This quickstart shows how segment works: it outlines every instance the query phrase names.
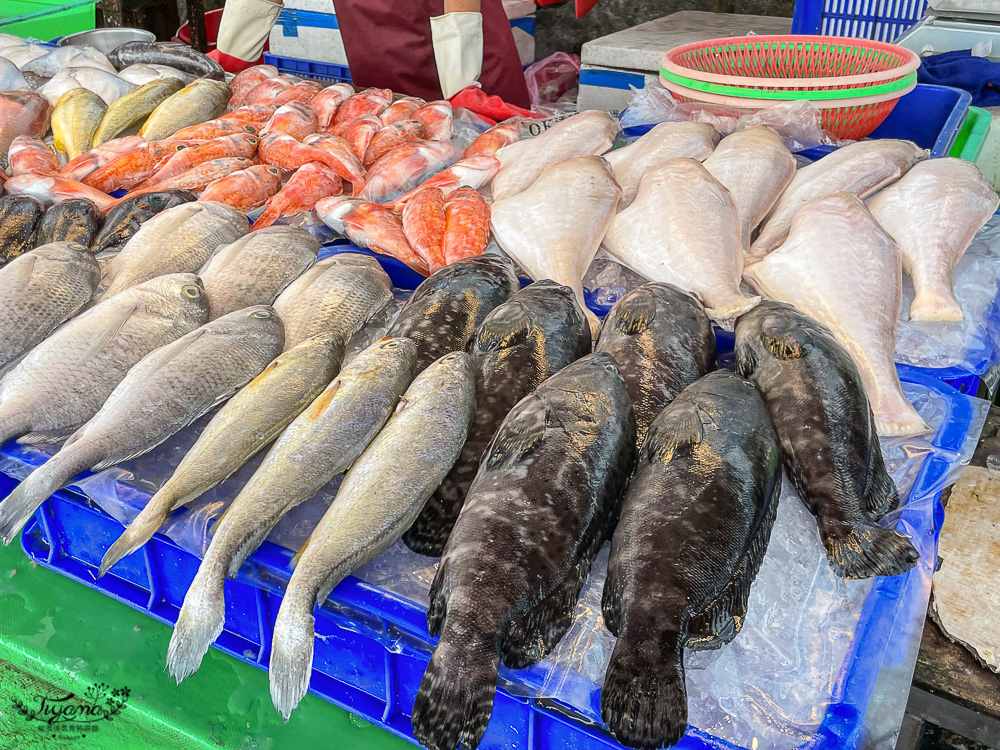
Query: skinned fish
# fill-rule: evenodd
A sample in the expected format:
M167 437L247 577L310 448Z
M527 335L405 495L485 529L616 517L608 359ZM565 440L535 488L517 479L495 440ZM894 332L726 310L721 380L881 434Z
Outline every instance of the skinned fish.
M198 272L203 281L208 299L210 320L248 306L264 304L270 305L285 288L315 262L319 248L319 242L306 230L287 226L278 226L245 235L231 244L219 247L207 264Z
M104 555L98 575L102 576L119 560L137 550L162 526L171 512L192 502L204 493L230 476L279 435L324 389L337 374L343 357L343 347L329 336L308 339L278 356L258 375L227 402L212 419L172 474Z
M737 370L756 384L770 412L782 445L782 457L788 474L807 508L817 517L821 538L835 575L848 578L897 575L913 567L919 555L905 534L874 523L898 505L898 490L886 470L872 412L860 376L850 356L828 329L789 305L768 301L738 320L736 335Z
M37 91L55 107L60 99L68 92L81 87L99 97L106 108L117 100L137 88L135 84L129 82L109 72L94 67L81 67L62 70Z
M501 167L492 184L494 201L498 202L528 189L545 170L556 163L573 157L585 155L601 155L610 149L618 135L620 128L617 121L606 113L596 110L587 110L557 123L534 138L517 141L498 150L495 155L500 161Z
M25 64L19 66L23 73L30 73L49 78L53 78L60 72L69 68L76 68L93 67L114 75L118 72L105 55L93 47L82 45L68 45L53 49Z
M204 78L199 78L172 94L152 110L138 134L152 141L167 138L186 127L211 120L224 112L230 96L229 87L221 81Z
M51 122L55 148L70 160L75 159L92 148L94 135L108 107L98 95L84 88L74 88L63 94L57 101L54 107Z
M7 192L12 194L19 193L33 196L46 205L53 205L67 200L86 199L95 205L103 213L112 207L117 201L106 194L83 183L62 177L57 174L39 174L28 172L8 180L5 185Z
M402 538L408 547L418 553L433 556L441 555L480 465L480 460L502 421L520 400L534 391L549 377L591 351L590 326L571 289L544 279L525 287L492 311L479 327L470 349L476 372L476 413L465 444L454 466Z
M484 735L491 714L500 661L513 668L526 667L552 648L569 627L579 591L595 556L614 522L633 459L635 436L634 417L624 384L611 355L597 352L559 371L511 409L487 450L441 560L429 594L428 630L440 638L416 696L411 719L415 738L429 750L453 750L461 745L475 749Z
M449 193L445 206L445 227L442 248L446 263L452 263L462 258L482 254L488 244L491 224L491 211L489 206L476 190L469 188L461 188Z
M595 350L606 352L614 357L622 375L635 411L638 449L652 421L685 388L716 368L716 340L712 325L702 306L693 295L668 284L652 282L637 287L618 300L607 315Z
M329 196L340 194L343 188L343 184L339 176L326 165L316 162L309 162L299 168L279 190L276 194L267 201L265 210L253 224L251 231L258 231L269 226L282 219L313 210L317 201Z
M314 639L313 607L322 603L339 582L361 565L375 558L398 540L451 467L460 452L475 410L475 381L471 359L465 352L454 352L438 360L417 376L382 430L349 469L334 500L315 529L295 567L276 620L269 672L273 704L286 720L307 692L312 666Z
M48 129L53 108L44 97L33 92L21 91L2 91L0 95L0 168L5 169L8 163L7 158L9 148L15 138L22 135L37 138L43 137Z
M35 240L38 246L56 242L76 242L88 248L101 223L99 213L93 203L85 199L63 201L47 209L38 226Z
M20 69L32 61L51 52L51 47L36 44L26 43L22 38L20 41L0 48L0 54Z
M292 508L313 496L331 479L348 468L378 434L414 377L415 346L412 341L397 338L378 341L345 366L336 378L281 434L257 471L246 484L214 529L212 540L185 599L172 634L166 660L168 670L178 683L195 672L212 641L222 632L225 617L224 584L226 577L235 575L249 555L261 544L275 524Z
M91 247L94 253L112 250L118 250L130 240L144 223L162 211L196 200L196 196L192 193L180 190L167 190L128 196L108 212L99 231L93 241Z
M198 200L205 201L214 201L232 206L245 213L264 205L268 199L277 193L281 182L281 171L275 167L258 164L229 173L208 183Z
M16 258L0 269L0 325L5 332L0 348L0 368L5 367L45 339L56 327L76 314L89 300L100 278L100 270L96 261L84 245L72 242L45 243Z
M41 140L27 136L18 136L12 141L7 155L11 176L16 176L32 173L39 176L54 174L59 171L60 163L55 153Z
M246 95L258 85L269 79L279 75L278 69L271 65L256 65L239 72L229 83L231 94L229 109L233 110L243 105Z
M501 191L512 196L496 201L491 208L493 235L502 249L523 266L534 279L551 279L574 289L581 307L588 314L594 338L600 333L600 323L587 308L583 293L582 280L611 224L621 196L621 191L604 160L595 156L579 156L555 163L541 171L531 186L513 193L509 190ZM554 195L574 196L572 201L552 201ZM550 129L548 133L576 117L571 117ZM586 125L586 132L593 132L594 126ZM545 227L545 232L539 232L538 227Z
M895 241L900 251L904 271L912 277L915 292L908 317L914 321L961 321L965 316L952 288L952 269L964 254L977 233L996 212L1000 199L976 165L957 157L923 161L917 164L898 181L877 193L869 202L869 208L877 221Z
M744 263L739 216L732 195L698 162L691 159L673 159L645 173L634 202L614 218L603 241L608 252L624 264L651 280L671 284L696 294L705 306L709 317L725 326L759 302L760 297L745 297L739 287Z
M274 306L286 326L285 345L287 349L310 337L322 334L332 335L344 345L373 314L382 308L392 297L392 285L389 277L374 258L356 253L341 253L316 263L297 278L277 297Z
M354 94L354 88L348 83L335 83L323 89L309 100L309 105L315 112L320 129L326 129L332 122L341 103Z
M469 158L486 156L495 157L498 151L504 147L520 140L520 126L516 123L500 123L481 134L463 151L462 158L464 160Z
M0 90L4 91L25 90L30 90L30 86L16 65L2 56L2 50L0 50Z
M399 145L387 152L371 165L363 188L358 195L364 200L376 203L385 203L393 200L415 188L427 179L448 165L456 155L456 149L447 142L424 140L417 140Z
M119 70L118 77L136 86L140 86L158 79L167 77L176 78L186 85L193 80L193 76L178 69L167 65L157 64L134 64Z
M625 746L636 748L668 747L678 742L686 730L688 712L683 659L684 648L717 648L735 638L745 618L750 589L764 557L777 510L781 481L779 442L766 408L753 384L727 371L717 371L688 386L652 423L639 453L636 470L622 504L621 516L613 537L603 597L604 625L617 637L601 693L601 714L612 735Z
M192 202L162 211L144 223L116 256L104 266L101 292L94 301L106 299L129 287L164 274L183 272L195 273L210 259L220 245L231 243L247 233L248 225L245 216L229 206L207 202Z
M481 255L459 261L436 272L421 283L406 302L388 332L388 336L406 336L417 343L417 370L421 371L434 361L452 351L466 351L480 326L491 311L511 298L519 286L513 267L509 260L499 255Z
M837 340L849 353L858 369L874 414L879 435L903 436L925 433L930 429L903 395L894 361L896 329L901 303L901 261L895 243L878 224L861 201L849 193L839 192L809 203L797 213L784 244L747 269L746 278L763 294L772 300L789 303L830 329Z
M750 254L753 258L761 258L782 244L788 234L795 215L804 206L814 200L842 191L864 199L902 176L916 163L927 158L927 152L909 141L886 139L858 141L838 149L822 159L798 170L793 179L762 223L758 237L752 242Z
M36 246L35 238L38 225L45 211L45 206L37 199L27 194L0 196L0 264L13 260Z
M216 61L185 44L180 43L156 41L152 42L132 41L118 46L108 56L109 62L120 70L136 64L157 65L166 65L192 76L224 81L225 71Z
M753 126L727 136L703 163L708 172L729 191L735 203L741 226L741 239L745 254L749 252L753 232L792 181L796 173L796 160L776 132L766 126Z
M327 226L345 237L358 247L394 257L422 275L430 274L429 268L423 257L411 246L406 236L401 216L388 207L345 196L333 196L317 201L315 208L318 216Z
M406 239L414 251L423 259L429 272L433 273L446 265L443 243L446 223L445 200L444 193L437 187L421 187L411 193L411 197L404 206L402 212L402 229Z

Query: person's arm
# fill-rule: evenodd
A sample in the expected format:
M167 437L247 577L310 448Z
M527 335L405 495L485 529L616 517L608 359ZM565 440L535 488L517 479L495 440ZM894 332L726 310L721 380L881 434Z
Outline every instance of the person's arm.
M225 4L222 18L219 27L217 49L209 54L229 72L238 72L257 63L262 53L264 45L279 14L282 6L282 0L228 0Z
M481 0L444 0L444 13L459 12L466 12L481 13Z
M481 73L483 56L483 41L481 0L444 0L444 15L430 18L435 60L443 96L449 98L468 86L475 84Z

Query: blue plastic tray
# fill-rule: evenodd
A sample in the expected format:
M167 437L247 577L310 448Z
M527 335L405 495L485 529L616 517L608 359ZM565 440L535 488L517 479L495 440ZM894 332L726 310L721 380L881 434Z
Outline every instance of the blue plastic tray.
M351 83L352 78L348 67L334 64L279 56L264 52L264 63L275 66L280 73L333 82L344 82Z
M892 42L903 32L919 21L923 16L927 0L796 0L792 26L792 34L822 34L843 37L865 38L880 41Z

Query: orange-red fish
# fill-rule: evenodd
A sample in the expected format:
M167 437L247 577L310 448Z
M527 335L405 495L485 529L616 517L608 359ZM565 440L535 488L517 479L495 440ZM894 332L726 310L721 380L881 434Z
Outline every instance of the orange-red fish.
M269 65L257 65L246 69L237 74L229 84L231 94L229 109L236 109L242 105L247 95L257 86L267 80L275 77L279 74L276 67Z
M411 247L404 234L401 217L389 208L345 196L335 196L319 200L316 205L317 213L327 226L344 235L355 245L395 257L423 275L428 275L428 265Z
M81 180L85 185L107 193L122 189L131 189L144 182L154 174L156 167L165 157L188 147L188 143L171 139L149 142L140 148L126 152L89 174Z
M235 120L240 121L245 124L250 123L262 124L267 122L276 110L275 106L268 104L259 104L255 105L245 105L231 111L217 118L219 120Z
M171 178L150 186L144 186L130 193L127 197L131 197L139 193L175 189L181 189L196 192L202 190L210 183L235 171L248 168L252 165L250 159L243 157L223 157L201 163Z
M446 264L443 245L446 224L446 205L444 193L438 188L417 188L402 211L402 224L405 235L411 246L426 262L431 274Z
M397 211L418 191L426 187L436 187L441 189L446 196L460 187L470 187L477 190L488 184L499 171L500 163L496 157L488 156L464 158L426 180L415 190L401 196L394 201Z
M120 156L145 147L147 143L145 139L137 135L113 139L92 149L69 161L60 171L60 175L69 179L82 180L92 173Z
M275 98L283 91L295 85L296 82L287 76L279 75L263 81L247 93L240 104L245 105L263 104L272 103Z
M363 159L369 145L373 138L382 127L381 121L373 115L363 115L354 120L343 129L343 137L350 145L359 159Z
M411 119L409 120L399 120L389 125L383 126L381 130L372 138L364 155L364 166L369 166L394 147L415 140L423 139L426 134L425 126L419 120Z
M344 180L350 182L355 195L365 184L365 172L360 159L346 139L333 135L320 133L309 136L304 140L306 144L317 147L330 155L340 166L327 162Z
M81 198L89 200L102 212L111 208L116 202L113 198L80 182L68 179L55 174L41 175L28 172L11 178L5 184L6 191L11 194L21 193L35 197L47 205L51 205L68 200Z
M243 133L254 135L258 135L258 124L253 122L231 119L216 119L184 128L173 134L172 138L188 140L209 140L225 136Z
M385 127L402 120L412 119L414 112L426 104L425 100L415 97L404 97L392 103L379 117Z
M39 138L43 137L48 129L53 106L42 96L33 92L17 91L0 91L0 168L6 168L9 148L14 139L21 135Z
M455 148L448 143L420 140L402 144L389 151L373 164L368 172L364 188L359 195L362 199L378 203L382 203L393 200L421 184L429 177L444 168L455 155Z
M278 192L267 203L266 209L254 223L252 230L261 229L271 225L279 219L313 210L317 200L342 193L343 186L342 180L330 167L317 162L310 162L299 168Z
M330 125L340 104L355 93L353 86L346 83L337 83L323 89L314 96L309 102L316 115L320 128L324 129Z
M392 100L392 92L388 89L369 88L349 97L340 104L330 126L337 128L347 124L365 114L378 116L388 107Z
M464 151L462 155L462 159L478 156L495 156L497 151L505 146L520 140L520 126L516 123L501 123L479 135Z
M37 174L54 174L60 172L60 161L56 155L42 140L29 136L18 136L12 141L8 152L9 168L12 176L31 172Z
M443 249L446 265L470 256L482 254L486 247L490 231L491 211L485 201L476 191L469 188L459 188L448 197L445 207L445 228L443 242Z
M227 157L242 157L250 159L256 154L259 140L256 136L245 134L237 134L207 141L197 146L186 148L164 160L156 169L155 173L144 183L144 187L162 183L206 161Z
M317 119L311 107L300 101L292 101L277 108L264 126L259 130L262 136L279 132L287 134L300 141L308 135L315 133L318 129Z
M245 213L262 205L279 190L282 172L276 167L263 165L255 165L244 169L235 171L208 184L199 198L202 201L214 201L228 204Z
M307 80L298 83L281 91L272 99L266 102L279 107L293 101L307 102L311 99L322 89L322 85L314 81Z
M452 137L453 116L451 103L445 100L441 100L428 103L414 112L412 117L422 122L426 129L426 139L433 141L449 141Z

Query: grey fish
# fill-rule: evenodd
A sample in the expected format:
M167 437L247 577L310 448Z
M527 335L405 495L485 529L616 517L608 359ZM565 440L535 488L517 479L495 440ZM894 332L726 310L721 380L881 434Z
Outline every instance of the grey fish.
M95 48L87 45L67 45L52 50L20 66L22 73L30 73L50 78L56 76L60 71L71 68L93 67L111 74L117 74L116 70L105 55Z
M688 387L652 422L641 450L613 538L604 590L603 611L606 627L618 638L607 669L601 695L601 715L615 739L631 748L657 748L678 743L688 724L683 659L684 646L701 649L717 648L735 638L745 618L749 591L765 554L777 509L781 478L779 442L766 408L754 385L728 371L717 371Z
M162 140L169 137L182 128L212 120L224 112L230 96L230 90L224 82L204 78L199 78L165 99L152 111L139 131L139 135L150 141ZM173 81L177 79L159 79ZM152 86L155 82L146 85Z
M149 42L131 41L119 46L108 55L108 59L119 71L130 66L139 64L152 65L164 65L194 76L204 76L222 81L225 77L225 71L216 61L185 44L166 42Z
M108 212L101 228L94 239L91 248L95 254L107 251L113 251L122 247L137 233L142 224L161 212L182 204L195 201L197 196L185 190L168 190L140 194L133 197L127 197Z
M650 423L681 391L716 367L716 342L712 325L703 307L693 295L669 284L651 282L640 286L620 298L606 317L595 351L605 351L614 357L623 375L636 415L637 447L641 445Z
M739 319L736 334L737 371L757 384L772 415L781 442L783 462L806 507L818 518L820 535L835 574L849 579L896 575L912 568L919 555L905 534L878 526L874 521L898 505L898 491L885 466L872 411L854 361L826 327L787 304L767 302Z
M209 301L209 318L213 319L234 310L251 305L273 303L280 292L315 262L319 247L318 241L305 229L289 226L274 226L247 234L229 245L220 247L199 273L205 286Z
M167 481L155 494L103 557L98 576L103 575L120 559L140 548L163 524L171 512L191 502L230 476L273 440L318 396L339 370L343 354L341 344L329 337L317 337L305 341L280 355L221 408L209 423Z
M521 668L548 652L568 629L582 583L616 516L633 460L635 437L634 415L624 382L611 355L596 352L564 368L519 402L507 416L487 450L441 560L429 594L428 629L440 638L417 694L411 719L415 738L429 750L453 750L459 746L475 748L483 737L490 717L501 658L508 667Z
M356 253L341 253L316 263L288 286L278 297L274 305L286 326L286 349L305 339L321 333L333 335L345 344L375 312L381 309L392 297L390 279L374 258Z
M477 404L473 360L463 352L453 352L436 361L419 374L404 394L392 417L347 473L334 500L311 535L285 591L275 624L269 672L272 701L286 721L307 691L312 669L314 637L313 607L322 604L334 587L353 571L382 553L398 540L457 459L467 435Z
M224 580L236 575L246 558L258 547L285 513L314 495L335 476L348 468L382 429L414 375L416 348L412 341L397 338L378 341L345 366L336 379L285 430L214 529L211 543L186 596L167 650L167 668L178 683L195 672L212 641L222 632L225 617Z
M0 368L4 367L46 338L57 326L77 313L89 300L100 278L99 266L86 247L76 243L61 242L43 245L20 256L0 269L0 328L5 334L0 345Z
M35 238L37 227L45 211L45 206L35 198L27 195L17 194L0 197L0 263L11 261L36 246Z
M207 321L207 303L200 280L192 274L175 274L158 278L132 288L93 307L78 315L38 345L0 381L0 443L18 436L22 443L54 443L62 441L94 416L131 367L152 350L172 342Z
M256 376L281 350L283 335L281 322L270 306L255 306L238 311L211 322L148 354L130 370L95 416L69 438L58 453L29 475L0 505L0 533L6 545L12 540L42 502L83 470L99 471L148 452L226 399Z
M478 327L492 310L509 299L519 287L512 263L503 255L485 254L459 260L437 271L420 284L403 307L387 335L392 336L405 336L414 340L418 347L418 371L451 351L466 351Z
M476 365L476 418L458 461L403 538L408 547L423 555L440 556L478 470L480 459L500 424L517 402L532 392L546 379L574 361L590 353L592 345L590 326L571 288L549 280L542 280L529 285L490 312L478 329L470 351Z
M131 286L164 274L184 272L197 273L221 245L231 243L248 232L249 224L243 214L229 206L212 202L195 202L183 204L161 212L147 221L114 258L105 265L101 284L103 288L95 298L96 302L108 298Z
M59 203L47 209L38 226L36 233L36 241L38 245L67 241L79 243L88 248L101 223L99 212L91 201L84 199L74 199Z
M400 299L393 298L371 316L367 322L349 339L345 347L344 364L348 363L363 350L385 336L398 315L403 303Z

